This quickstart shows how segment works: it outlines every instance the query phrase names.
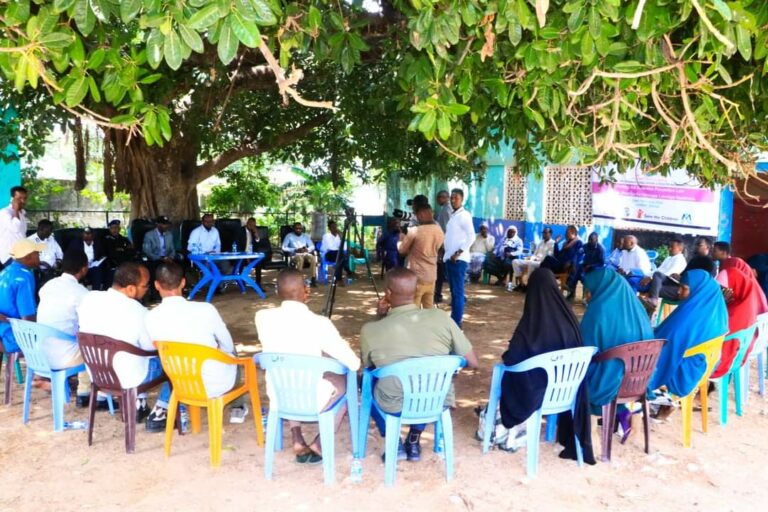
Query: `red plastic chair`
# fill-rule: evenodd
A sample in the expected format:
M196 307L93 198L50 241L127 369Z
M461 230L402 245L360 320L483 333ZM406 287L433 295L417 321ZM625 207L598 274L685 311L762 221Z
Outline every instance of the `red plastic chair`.
M614 347L595 356L592 361L596 363L616 359L622 360L625 371L617 396L610 403L603 406L602 423L602 450L601 461L610 462L613 431L615 421L617 404L641 401L643 410L643 418L645 453L650 453L650 419L648 405L646 398L648 382L655 369L662 348L666 341L661 339L630 343Z

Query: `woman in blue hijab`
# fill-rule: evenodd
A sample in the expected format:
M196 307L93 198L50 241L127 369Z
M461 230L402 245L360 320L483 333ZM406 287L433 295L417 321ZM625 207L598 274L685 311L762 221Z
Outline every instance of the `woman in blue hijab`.
M681 279L680 296L683 301L655 331L655 337L667 340L661 352L656 369L649 383L650 390L666 385L670 393L682 397L691 393L702 377L706 369L706 361L703 355L683 360L683 355L687 349L728 333L728 312L719 284L705 270L686 270Z
M591 299L581 322L581 329L584 346L597 346L600 353L616 346L638 341L654 339L654 334L647 314L631 287L623 277L614 271L606 268L598 268L584 276L584 285L591 293ZM617 359L591 365L587 374L590 403L595 414L601 414L597 410L615 398L618 392L624 373L623 363Z

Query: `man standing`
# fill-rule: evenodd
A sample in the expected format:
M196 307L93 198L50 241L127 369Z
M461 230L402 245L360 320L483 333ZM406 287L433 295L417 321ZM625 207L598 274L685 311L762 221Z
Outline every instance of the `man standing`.
M221 252L221 242L219 233L217 229L214 225L214 218L212 214L207 213L202 216L202 224L193 230L190 234L187 248L190 253L195 254L199 254L216 253Z
M309 272L311 279L311 286L316 286L316 272L317 260L315 254L314 244L308 235L303 232L303 227L301 223L296 222L293 227L293 231L287 234L283 240L282 249L284 252L292 256L292 260L296 268L302 273L306 262L309 266Z
M88 258L89 268L86 278L91 285L91 290L103 290L105 278L104 273L104 264L105 258L103 249L100 243L94 239L94 233L90 227L86 227L83 231L81 239L73 239L66 251L75 251L84 252Z
M439 309L420 309L414 302L418 279L415 273L407 269L397 268L386 273L384 297L379 301L379 315L385 317L377 321L367 323L362 328L360 338L362 360L365 367L380 368L401 361L413 358L444 355L458 355L464 357L469 367L476 368L479 364L469 341L461 330ZM376 401L385 412L395 414L402 410L403 390L398 378L388 377L377 382L373 391ZM398 460L419 461L421 452L420 436L426 425L411 425L405 443L399 442ZM385 421L374 406L372 410L373 418L382 436L386 436ZM446 399L446 406L454 406L454 392L452 387Z
M306 305L309 298L309 290L305 285L302 273L295 269L285 269L279 273L277 283L278 295L281 301L280 307L260 310L255 314L256 331L264 353L283 353L315 356L319 357L324 354L337 360L351 371L357 371L360 366L360 361L333 324L330 319L312 312ZM336 403L346 390L346 376L326 372L317 389L318 410L323 410ZM322 449L318 435L308 446L302 435L300 422L289 421L297 463L316 463L322 460ZM337 415L335 426L338 427L346 411L346 407ZM274 398L269 385L269 378L267 374L267 392L271 402Z
M480 226L480 232L476 237L470 248L470 263L468 273L472 281L477 282L481 275L484 263L488 254L493 252L495 245L495 238L488 233L488 227L484 224Z
M52 222L46 219L43 219L38 222L37 232L27 238L35 244L44 244L46 248L40 255L40 267L35 271L36 287L37 291L49 280L55 277L56 271L61 263L63 256L62 249L52 235Z
M438 207L436 211L436 220L444 233L446 232L448 222L452 211L449 199L449 194L447 190L442 190L437 193L436 200ZM435 287L434 303L438 304L443 301L442 290L445 277L444 248L441 248L438 255L437 272L437 277Z
M321 244L321 258L327 263L331 263L336 265L336 261L340 251L342 251L339 263L334 269L334 277L337 283L344 285L342 272L346 270L348 277L352 277L352 273L349 267L347 254L342 248L341 234L335 221L330 221L328 224L329 232L324 235Z
M542 232L542 240L536 246L532 255L527 258L519 258L512 261L513 276L515 281L515 290L524 291L525 287L522 282L522 277L525 272L529 274L539 267L544 259L548 256L552 256L554 252L555 243L552 239L552 231L550 227L545 227Z
M683 251L684 247L683 242L680 238L673 238L668 245L669 255L656 270L651 277L645 277L639 281L639 291L647 291L647 296L641 300L649 313L655 311L659 298L675 299L678 295L681 274L685 271L687 264Z
M12 260L0 273L0 337L5 353L17 352L21 350L16 342L8 318L36 321L35 284L33 270L39 266L40 260L40 252L45 250L45 245L34 243L22 237L12 245L9 252Z
M143 265L133 262L127 262L119 266L116 270L112 287L105 291L91 291L82 300L77 310L81 332L107 336L148 351L156 350L152 340L147 331L145 323L147 311L139 302L147 292L149 285L149 273ZM124 354L113 362L115 371L123 388L131 388L160 377L163 373L159 357L146 357ZM162 432L165 428L167 408L170 397L170 388L167 382L162 385L155 407L150 413L144 393L139 396L135 405L137 424L146 419L146 429L151 432ZM122 407L131 407L132 404L122 404Z
M438 252L444 241L444 235L442 230L433 218L432 208L428 205L420 205L416 211L418 226L410 228L404 238L398 245L398 252L406 257L406 267L417 275L417 286L414 299L414 303L425 309L433 308L434 288L437 275L437 266Z
M0 211L0 269L10 263L10 252L11 248L15 242L26 237L27 225L26 213L24 209L27 201L27 190L23 187L19 186L15 186L10 189L11 202L9 206Z
M446 273L451 293L451 316L459 327L461 327L465 304L464 285L470 257L469 249L475 237L471 214L463 208L464 195L463 190L456 188L451 191L450 201L453 211L447 225L445 239L445 254L443 260L446 267Z
M623 240L624 243L619 264L618 272L626 278L636 292L640 285L640 281L651 276L651 266L650 261L644 249L638 245L636 237L632 235L626 235Z

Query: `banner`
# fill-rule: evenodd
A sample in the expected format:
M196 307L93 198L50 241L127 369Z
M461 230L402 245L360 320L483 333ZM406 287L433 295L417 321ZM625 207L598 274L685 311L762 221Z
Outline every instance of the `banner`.
M615 183L601 185L597 173L593 173L592 181L593 203L593 218L604 219L617 228L636 228L640 229L717 236L720 200L720 191L703 188L682 169L671 170L668 176L645 175L637 168L618 175Z

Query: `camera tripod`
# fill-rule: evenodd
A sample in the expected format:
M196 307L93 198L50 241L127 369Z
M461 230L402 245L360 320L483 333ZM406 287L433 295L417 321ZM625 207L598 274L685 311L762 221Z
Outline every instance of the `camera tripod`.
M346 239L350 238L350 241L357 243L363 252L365 249L363 231L359 229L354 209L350 208L345 208L345 219L341 237L341 242L334 265L334 271L330 287L327 294L325 305L323 309L323 315L329 318L332 316L333 309L338 282L336 276L343 275L343 271L339 273L340 265L342 264L344 251L345 246L349 246ZM379 293L372 274L370 263L370 259L366 257L365 260L367 276L375 292L378 300L380 298Z

